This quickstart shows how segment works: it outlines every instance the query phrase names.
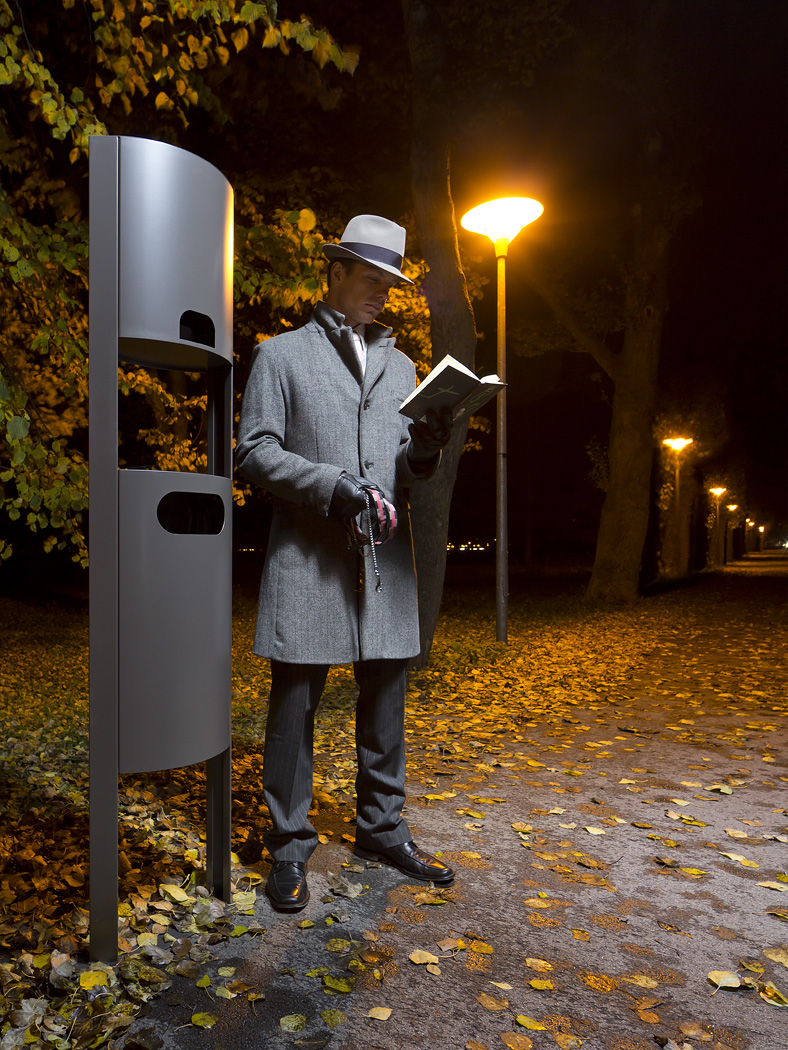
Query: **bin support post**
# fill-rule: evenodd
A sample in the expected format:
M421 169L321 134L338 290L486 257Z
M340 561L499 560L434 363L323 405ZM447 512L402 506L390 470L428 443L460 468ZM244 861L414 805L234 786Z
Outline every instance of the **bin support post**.
M207 760L207 810L206 833L207 870L208 882L214 894L228 903L231 899L231 747L221 753Z
M206 868L210 886L226 901L231 895L231 676L232 340L232 187L207 163L163 142L93 135L90 144L90 772L90 959L113 964L118 960L118 776L207 762ZM118 365L121 358L149 368L208 372L208 475L118 468ZM160 739L146 737L144 712L165 696L170 726ZM171 495L183 513L167 517L165 502ZM172 612L166 599L188 594L192 596ZM201 558L215 569L213 577L198 573ZM216 613L216 617L186 615L203 608ZM200 214L205 224L195 233L194 217ZM202 717L187 719L196 703Z
M118 229L119 219L118 176L119 160L117 139L107 138L91 145L90 214L102 218L90 244L90 334L91 338L89 420L90 444L90 695L90 847L89 866L90 956L93 961L116 962L118 951L118 614L117 602L118 560L117 440L118 420L117 391L118 345Z

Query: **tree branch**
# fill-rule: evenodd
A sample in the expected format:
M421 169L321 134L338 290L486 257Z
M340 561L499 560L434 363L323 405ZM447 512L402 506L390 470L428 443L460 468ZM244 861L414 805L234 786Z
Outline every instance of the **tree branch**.
M578 350L590 354L615 384L619 371L619 363L617 355L583 325L550 284L542 276L532 262L526 261L524 265L527 281L551 309L556 318L567 330L578 345Z

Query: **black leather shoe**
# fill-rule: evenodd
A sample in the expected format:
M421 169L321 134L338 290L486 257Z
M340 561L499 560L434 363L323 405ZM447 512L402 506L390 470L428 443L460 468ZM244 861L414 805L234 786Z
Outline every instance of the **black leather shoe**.
M310 896L307 884L305 863L281 861L274 863L266 887L266 892L272 904L276 909L286 911L299 911L307 904Z
M407 876L422 881L431 882L437 885L447 885L454 881L454 871L436 858L417 847L413 841L386 848L376 848L366 849L357 845L353 848L355 855L366 860L376 860L389 864Z

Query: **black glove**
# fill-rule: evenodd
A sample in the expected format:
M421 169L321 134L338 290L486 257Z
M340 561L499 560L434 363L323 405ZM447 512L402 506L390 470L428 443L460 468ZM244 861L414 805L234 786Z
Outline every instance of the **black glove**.
M364 494L365 489L380 492L379 488L365 479L343 472L336 483L328 511L328 517L340 521L355 518L366 506Z
M391 503L376 489L370 487L370 516L372 539L376 545L382 545L392 539L396 531L398 523L398 518L395 506ZM361 516L361 532L366 526L366 515Z
M431 460L449 442L453 423L452 409L447 407L438 410L429 409L424 418L411 424L409 428L410 438L410 446L408 450L408 456L414 463L421 463Z

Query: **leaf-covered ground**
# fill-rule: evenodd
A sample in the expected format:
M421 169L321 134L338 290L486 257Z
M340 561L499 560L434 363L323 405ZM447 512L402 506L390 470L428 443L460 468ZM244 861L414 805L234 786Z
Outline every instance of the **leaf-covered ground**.
M273 914L262 893L269 865L259 857L259 836L265 826L260 749L268 666L250 655L254 602L239 592L234 615L234 847L238 852L232 905L215 900L204 885L204 777L200 767L121 779L119 965L89 965L87 951L87 612L81 607L0 601L0 712L5 728L0 763L0 1047L190 1047L409 1048L576 1047L639 1050L655 1044L779 1050L786 1019L788 784L785 765L788 676L784 563L771 560L704 577L697 584L616 611L588 608L571 592L512 597L509 646L495 643L491 593L471 587L450 590L429 669L411 675L408 694L409 796L406 815L420 844L442 853L458 871L455 885L439 894L383 868L367 868L353 859L353 679L348 667L333 670L318 719L314 819L323 843L309 866L313 898L302 916Z

